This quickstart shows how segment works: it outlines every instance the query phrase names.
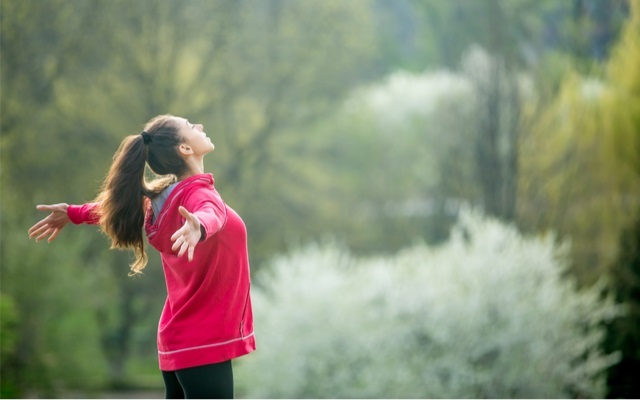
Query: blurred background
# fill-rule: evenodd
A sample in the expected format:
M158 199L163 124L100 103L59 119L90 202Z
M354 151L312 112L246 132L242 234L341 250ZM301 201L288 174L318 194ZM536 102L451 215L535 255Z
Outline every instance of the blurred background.
M34 210L37 204L88 202L94 198L120 141L157 114L172 113L203 124L217 149L204 161L225 201L237 211L248 226L258 351L235 362L237 397L440 397L444 398L639 397L640 337L640 0L1 0L1 102L0 380L2 397L162 397L164 388L157 367L155 340L157 321L166 294L158 255L153 254L142 278L128 277L129 252L109 251L107 238L92 226L68 226L52 244L30 242L26 230L45 215Z

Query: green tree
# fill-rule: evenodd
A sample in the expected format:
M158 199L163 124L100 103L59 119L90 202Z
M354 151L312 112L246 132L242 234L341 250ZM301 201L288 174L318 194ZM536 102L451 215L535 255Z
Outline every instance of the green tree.
M19 334L19 319L13 298L7 295L0 293L0 324L3 328L0 332L0 363L6 368L14 359L18 350ZM17 379L12 375L10 370L7 374L5 369L0 385L0 396L3 398L15 398L19 397L20 393L17 386Z
M249 228L254 269L265 255L284 243L287 236L307 235L319 231L311 222L322 221L321 211L314 207L311 177L293 167L304 162L295 151L306 146L305 125L325 114L348 88L363 79L360 67L373 51L370 2L210 1L71 1L2 1L2 175L3 237L26 237L26 229L41 216L34 211L34 204L61 201L80 203L92 199L118 144L126 134L136 133L145 120L156 114L170 112L203 122L218 147L207 168L213 166L224 198L242 214ZM92 227L68 228L47 250L26 241L2 241L2 291L15 300L20 326L20 351L10 368L20 387L51 394L63 388L51 382L81 386L81 364L71 364L65 377L51 375L51 367L69 353L70 342L57 341L56 347L50 347L60 329L76 329L76 336L88 337L85 354L101 347L104 365L97 369L96 379L123 385L134 343L153 344L156 311L165 296L156 257L143 279L130 280L126 275L128 260L124 253L106 252L106 242ZM56 298L56 289L65 287L81 275L79 293L92 293L82 310ZM69 316L70 322L90 318L92 323L79 324L53 319L58 312ZM20 287L41 289L36 296ZM52 269L50 263L63 264L64 268ZM153 364L152 353L143 355ZM39 270L48 270L45 281ZM23 318L24 313L34 314L34 318ZM40 288L46 281L51 290Z
M513 1L483 0L470 3L463 1L439 2L413 2L427 23L422 35L437 38L431 40L437 65L441 64L457 70L461 60L466 59L473 64L463 69L475 87L474 95L476 99L475 134L470 140L474 147L475 178L481 193L480 202L487 212L505 220L516 220L516 207L519 158L519 142L524 126L520 124L520 112L523 96L518 79L524 68L542 56L541 30L544 24L544 13L550 6L548 2L521 0ZM479 47L490 56L482 57Z
M526 68L537 69L548 64L548 58L568 58L555 53L564 52L580 59L583 64L589 64L594 60L601 60L613 43L626 12L626 2L579 1L565 2L520 0L512 1L485 0L472 2L455 0L446 2L415 1L411 3L424 22L415 26L416 35L424 35L423 46L405 58L405 65L421 68L425 65L444 65L457 69L459 61L472 45L479 45L492 56L484 69L472 68L469 75L476 87L477 105L475 148L476 178L482 193L481 203L490 214L509 220L517 220L517 204L520 161L520 141L530 127L521 117L525 97L518 80ZM543 81L536 83L542 86L551 85ZM407 7L403 2L393 8ZM415 21L404 18L407 24ZM415 62L418 57L423 64Z
M30 2L4 1L0 3L2 17L0 34L2 95L0 101L2 107L1 130L2 174L0 178L2 207L1 282L2 292L13 299L18 321L16 351L2 357L2 384L13 386L17 394L28 395L39 392L52 396L59 387L52 382L71 382L84 388L100 383L102 367L100 356L96 357L94 336L80 335L70 348L61 349L59 344L75 335L79 326L86 334L94 328L91 311L72 302L66 296L72 295L83 296L85 287L71 287L65 278L79 274L79 256L61 251L46 255L41 251L34 251L24 232L34 219L33 205L45 192L49 198L65 192L71 198L82 194L84 190L78 186L65 187L59 182L52 183L51 175L57 176L63 171L72 176L78 177L91 168L70 168L69 156L62 156L63 151L77 150L83 146L73 141L66 131L52 134L60 120L49 105L56 100L55 85L63 77L77 73L80 66L90 69L95 51L87 46L85 31L89 31L91 8L96 2L73 3L61 1L44 2L35 7ZM85 152L78 152L78 161L90 166L92 152L89 147ZM81 49L85 49L87 60L81 60L78 56ZM64 142L65 146L51 146L56 139ZM93 373L87 368L89 360L94 364ZM63 357L66 363L65 368L58 368Z
M608 327L606 349L622 352L621 362L610 369L608 378L609 398L632 398L640 396L640 387L634 373L640 366L640 205L636 192L624 192L624 202L630 209L619 237L619 246L616 258L611 266L611 287L618 301L626 306L627 313L616 320ZM604 129L608 134L612 149L621 161L620 169L624 169L626 174L635 175L636 188L640 187L640 77L638 73L640 69L640 1L631 2L631 17L625 26L619 42L614 48L606 66L606 78L611 88L603 95L603 109Z
M562 236L570 237L573 241L574 269L582 283L590 283L603 273L616 257L619 233L636 212L637 202L635 194L640 186L637 164L638 150L636 129L637 123L637 79L636 74L638 63L633 28L628 28L604 69L597 68L592 76L584 77L573 71L566 76L556 97L539 114L527 115L531 120L531 131L521 142L522 170L519 215L521 225L535 231L554 229Z
M640 393L640 385L638 384L636 371L640 368L640 304L638 300L640 296L640 219L636 217L635 223L622 232L620 240L620 249L618 257L613 265L611 273L612 279L612 289L617 301L625 306L625 312L623 316L617 318L607 325L607 334L603 347L605 351L618 351L622 354L620 362L610 367L607 376L607 398L637 398Z
M607 336L604 344L606 351L621 351L621 362L611 367L608 374L608 397L638 397L638 387L635 373L640 357L638 353L638 250L640 246L638 235L639 204L637 195L640 185L640 82L637 72L640 68L640 3L634 0L631 4L631 18L627 21L620 39L611 52L610 57L593 77L583 77L573 70L563 82L557 98L547 107L523 145L523 170L521 216L526 225L537 230L552 228L573 241L573 270L583 285L591 283L603 274L610 277L610 290L619 302L625 305L626 313L607 326Z
M458 202L477 202L479 195L478 187L474 182L474 168L472 147L468 146L469 138L473 137L474 115L473 87L464 76L446 71L426 71L420 74L397 71L380 82L355 90L335 115L315 126L313 148L324 156L319 159L310 158L314 163L310 168L324 172L326 189L320 190L316 200L325 204L327 217L333 220L333 234L337 235L356 252L375 253L396 251L419 237L433 243L445 239Z

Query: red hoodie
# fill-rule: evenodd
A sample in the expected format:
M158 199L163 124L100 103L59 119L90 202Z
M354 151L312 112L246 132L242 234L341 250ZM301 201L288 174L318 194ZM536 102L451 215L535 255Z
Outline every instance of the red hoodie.
M152 207L148 205L145 221L145 230L150 244L160 252L167 286L167 298L160 318L158 330L158 347L160 370L168 371L226 361L252 352L255 348L250 290L250 279L246 228L238 214L224 203L214 186L214 180L212 174L200 174L188 178L178 183L165 202L154 223ZM206 232L205 239L196 246L192 262L188 261L186 254L179 258L171 249L172 244L170 237L186 222L178 211L179 204L196 215ZM73 223L98 223L99 204L92 203L79 206L69 205L68 216Z

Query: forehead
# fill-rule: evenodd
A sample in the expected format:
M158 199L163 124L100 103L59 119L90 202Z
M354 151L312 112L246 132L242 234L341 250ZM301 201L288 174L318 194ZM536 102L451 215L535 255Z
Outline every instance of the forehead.
M190 125L189 121L185 118L181 117L173 117L173 119L179 129L182 129L186 127L189 127Z

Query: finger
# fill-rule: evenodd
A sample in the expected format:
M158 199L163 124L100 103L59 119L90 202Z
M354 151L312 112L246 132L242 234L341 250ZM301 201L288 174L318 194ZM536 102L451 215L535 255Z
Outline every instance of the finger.
M183 242L183 238L179 237L175 239L174 240L172 236L173 243L174 242L172 246L172 251L176 252Z
M42 228L44 226L48 225L49 223L50 218L49 216L43 219L42 219L32 226L29 230L29 232L32 232Z
M58 229L57 227L52 234L47 241L48 241L48 243L52 242L58 235L60 231L59 227Z
M56 206L54 205L37 205L36 208L37 210L42 211L50 211L52 212L57 210Z
M178 254L178 258L179 257L183 256L187 249L188 249L188 245L185 241L185 243L183 243Z
M189 246L188 249L188 260L191 261L193 260L194 250L195 250L195 246Z
M184 236L185 230L188 229L184 226L183 226L175 232L171 237L171 241L176 241L179 237Z
M183 230L182 228L178 230L171 236L170 240L173 242L175 242L178 238L182 236L182 230Z
M38 230L38 228L40 224L40 222L38 222L28 229L28 233L31 238L32 231L33 233L37 228Z
M30 230L29 235L30 239L31 238L41 235L41 233L51 228L50 227L48 224L43 224L41 225L35 229Z
M36 241L37 242L43 239L44 237L49 236L52 229L47 229L46 231L41 234L35 239Z
M46 222L42 221L41 221L34 225L28 230L29 236L31 238L36 235L41 231L44 226L46 226Z

